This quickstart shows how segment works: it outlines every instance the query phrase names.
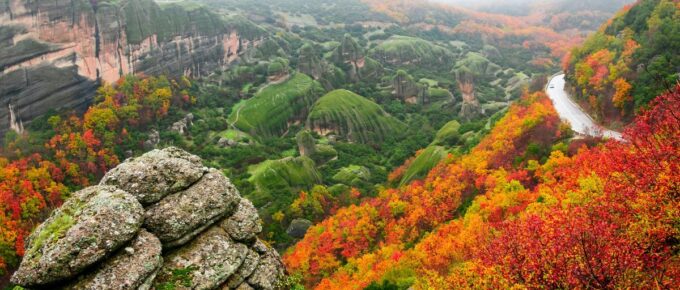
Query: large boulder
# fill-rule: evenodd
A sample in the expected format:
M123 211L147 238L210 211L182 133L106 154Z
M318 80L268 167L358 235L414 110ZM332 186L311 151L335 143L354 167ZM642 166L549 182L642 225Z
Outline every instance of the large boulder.
M149 150L151 150L155 148L160 142L160 134L157 130L153 129L152 129L150 133L147 135L147 139L143 144L144 149Z
M207 168L203 167L201 160L198 156L192 155L180 149L174 147L170 147L162 150L153 150L139 157L127 160L108 172L103 178L100 184L105 185L113 185L125 190L133 195L145 206L157 202L166 196L181 190L185 189L202 177Z
M256 209L250 201L246 199L241 199L236 212L230 217L221 222L220 226L236 241L249 241L254 239L262 230L261 222Z
M266 252L260 255L260 260L252 275L247 279L247 283L254 288L259 289L275 289L278 282L285 276L284 266L279 255L276 250L268 246Z
M30 237L24 259L11 281L23 287L42 289L231 289L274 289L280 286L285 273L281 259L275 251L256 237L263 230L257 210L250 201L240 197L238 191L219 170L202 168L199 158L176 148L155 150L135 159L131 159L113 169L106 182L134 190L135 195L113 185L97 185L78 192L48 218ZM146 210L140 200L146 201Z
M93 289L91 290L103 289L132 290L141 288L148 288L156 273L159 270L163 260L161 256L162 247L160 241L152 234L143 229L130 244L120 250L113 256L100 265L97 269L71 284L65 287L65 289Z
M238 206L241 199L238 191L224 175L216 169L212 169L197 182L187 189L167 196L157 203L152 205L147 208L144 226L153 233L167 246L176 246L185 243L209 226L228 215L233 213ZM257 212L253 215L257 218Z
M212 227L187 245L171 253L165 257L163 265L154 283L157 289L214 289L225 283L230 276L235 273L245 260L249 250L246 245L234 242L224 230L219 227Z
M247 254L242 264L238 270L227 280L226 286L231 289L237 288L240 285L253 273L259 264L260 256L258 253L253 250L249 249Z
M306 219L295 219L293 220L292 220L286 231L289 236L299 239L299 238L303 238L307 231L312 225L312 222Z
M60 208L54 211L49 218L34 231L29 238L24 258L19 267L12 278L13 283L25 286L32 286L49 284L73 277L112 253L132 239L139 230L143 222L144 212L141 204L131 194L111 186L93 186L77 192Z

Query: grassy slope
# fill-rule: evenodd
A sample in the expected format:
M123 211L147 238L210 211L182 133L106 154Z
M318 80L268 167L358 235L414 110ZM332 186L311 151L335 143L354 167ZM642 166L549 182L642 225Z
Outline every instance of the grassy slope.
M361 96L346 90L336 90L327 94L318 100L312 109L308 118L308 123L314 128L332 128L338 131L338 133L353 141L358 141L366 143L381 140L388 136L397 134L404 129L405 125L396 119L388 115L381 106Z
M454 55L447 49L425 40L419 38L403 36L393 36L383 42L371 51L372 55L377 59L391 64L395 61L400 63L409 62L413 65L418 64L426 64L433 65L450 62L454 59Z
M253 201L256 206L260 207L269 202L288 204L292 202L292 198L298 190L306 188L321 183L321 177L315 166L314 162L309 157L289 157L278 160L268 160L249 168L250 177L249 181L255 186L256 190L250 194L249 199ZM291 199L287 202L286 199Z
M482 55L476 52L468 52L464 58L456 62L455 68L458 69L463 67L467 68L471 71L476 75L481 76L492 76L502 69L501 67L494 63L490 61Z
M271 85L263 89L252 98L245 101L240 108L235 109L231 114L229 118L230 123L235 122L235 126L243 131L258 135L271 135L285 131L288 121L299 116L305 112L322 92L323 90L319 84L308 76L303 74L296 74L286 81L280 84Z
M448 152L445 147L439 146L430 146L425 149L416 157L408 168L405 172L400 183L400 186L404 186L415 179L422 178L428 174L430 170L436 166L441 160L447 156Z
M447 123L438 131L432 144L435 145L451 146L458 142L460 138L460 134L459 131L461 126L459 122L454 120Z

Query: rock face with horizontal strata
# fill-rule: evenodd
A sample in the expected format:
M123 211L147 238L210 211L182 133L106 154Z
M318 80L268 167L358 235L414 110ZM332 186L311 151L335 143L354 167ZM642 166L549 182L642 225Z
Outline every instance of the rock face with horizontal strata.
M0 97L0 135L9 130L10 110L8 105L13 105L16 117L26 125L33 119L42 115L52 109L85 109L95 93L96 88L101 81L113 83L126 74L164 75L200 77L227 67L249 48L253 47L266 35L265 31L249 21L238 19L225 19L207 8L187 9L179 5L161 7L152 0L105 1L83 0L64 0L42 1L5 0L0 2Z
M277 252L257 238L262 229L257 212L250 202L240 197L238 191L224 175L215 169L204 169L200 158L172 147L153 151L134 159L129 159L114 169L116 183L111 178L102 180L102 185L92 186L78 192L36 229L29 239L25 256L18 270L12 278L12 282L21 286L35 288L68 289L279 289L286 272ZM201 173L197 177L175 183L165 177L184 178L187 167ZM140 160L144 160L145 174L156 174L164 178L139 177L140 171L130 169L140 165ZM146 184L150 182L161 182L163 186ZM183 166L166 166L180 162Z

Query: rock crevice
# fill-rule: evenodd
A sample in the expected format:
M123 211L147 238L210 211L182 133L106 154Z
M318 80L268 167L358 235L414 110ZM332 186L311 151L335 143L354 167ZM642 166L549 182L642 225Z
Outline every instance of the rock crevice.
M203 167L201 159L177 148L171 147L161 150L153 150L139 157L129 159L110 171L103 179L100 185L89 187L75 193L61 208L57 210L29 237L25 256L19 268L12 278L13 283L27 288L82 289L274 289L280 288L285 274L285 269L277 252L256 237L263 230L257 211L250 201L243 199L228 178L217 170Z

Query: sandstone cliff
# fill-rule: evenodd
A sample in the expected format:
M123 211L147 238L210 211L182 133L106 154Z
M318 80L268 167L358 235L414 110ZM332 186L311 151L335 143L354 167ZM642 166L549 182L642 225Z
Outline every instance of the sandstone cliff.
M76 193L60 208L56 210L29 238L23 260L12 278L12 282L28 288L73 289L202 289L281 289L285 270L277 252L256 237L263 230L257 211L251 202L240 197L238 191L219 170L204 168L200 158L173 147L160 150L153 150L137 158L127 160L106 174L99 185L86 188Z
M180 75L197 77L206 75L235 61L244 50L257 44L266 32L247 20L239 18L224 18L204 8L190 8L177 5L167 5L162 8L152 0L127 0L117 1L71 0L34 1L8 0L0 2L0 133L7 131L10 127L11 104L16 117L15 122L27 122L51 109L68 108L83 108L89 101L100 81L113 82L123 75L131 73Z

